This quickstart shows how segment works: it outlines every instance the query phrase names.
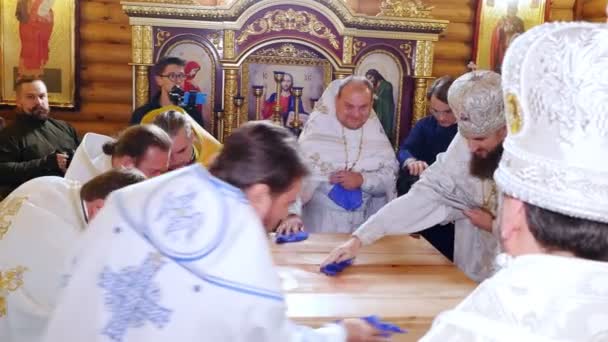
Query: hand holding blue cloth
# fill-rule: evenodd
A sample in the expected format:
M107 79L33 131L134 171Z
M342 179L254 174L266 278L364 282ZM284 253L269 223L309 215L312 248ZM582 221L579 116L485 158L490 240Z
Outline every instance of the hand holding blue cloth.
M340 183L334 185L328 194L329 198L341 207L349 211L354 211L359 208L362 204L362 191L360 188L352 190L345 189Z
M325 274L329 276L334 276L341 272L347 267L351 265L352 265L354 259L349 259L344 261L331 263L327 265L320 268L320 271Z
M298 231L300 232L296 232L287 234L277 234L275 242L278 244L289 243L297 242L302 241L307 239L309 235L308 232L304 231Z

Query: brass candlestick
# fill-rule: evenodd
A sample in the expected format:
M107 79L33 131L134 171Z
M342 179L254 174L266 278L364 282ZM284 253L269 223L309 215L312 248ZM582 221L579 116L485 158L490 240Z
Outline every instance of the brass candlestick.
M240 127L241 123L241 109L244 103L244 97L240 96L237 96L233 97L233 102L236 108L236 119L237 127Z
M300 101L303 91L303 87L292 87L292 93L295 97L295 101L294 116L293 122L291 126L292 127L296 130L300 130L303 124L299 116L299 105Z
M221 109L219 109L215 111L215 112L217 132L217 136L219 141L223 144L224 142L224 114L223 116L224 111Z
M261 118L261 105L260 100L263 94L263 91L264 87L259 85L256 85L252 86L253 90L253 94L256 98L255 103L255 116L256 120L260 120Z
M284 77L285 73L280 71L274 71L274 79L276 83L276 89L275 104L273 108L273 120L272 118L273 123L277 124L278 125L282 125L282 120L280 103L281 83Z

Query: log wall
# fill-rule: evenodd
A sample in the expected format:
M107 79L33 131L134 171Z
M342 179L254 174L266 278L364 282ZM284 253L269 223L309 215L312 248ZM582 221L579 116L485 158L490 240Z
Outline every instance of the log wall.
M131 68L128 64L131 58L131 30L128 22L128 18L122 11L120 0L87 0L79 1L80 11L80 89L81 105L79 111L66 111L52 110L53 117L70 122L77 129L80 134L93 131L103 134L112 135L126 127L131 114L131 97L132 75ZM3 110L1 114L10 121L13 117L13 113Z
M131 114L131 101L132 73L129 65L131 50L131 33L127 17L122 11L119 0L84 0L80 2L80 45L81 109L76 112L61 112L54 110L54 117L71 122L81 134L91 131L109 135L114 134L126 126ZM449 20L450 24L435 48L435 58L433 74L439 76L447 74L457 76L467 71L466 65L471 58L477 0L426 0L426 3L434 7L432 14L435 18ZM605 21L605 12L606 0L580 0L580 15L583 20ZM571 20L576 17L575 0L551 0L550 20ZM381 0L346 0L355 12L371 15L378 14ZM0 114L11 121L13 115L3 110ZM222 0L205 0L206 4L211 5L222 2Z
M582 20L594 22L607 22L608 0L578 0L582 2L580 5L580 17Z

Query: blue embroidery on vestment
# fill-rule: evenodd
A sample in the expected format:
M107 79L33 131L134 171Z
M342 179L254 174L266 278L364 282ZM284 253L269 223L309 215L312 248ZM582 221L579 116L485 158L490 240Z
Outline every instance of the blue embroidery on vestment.
M157 219L160 219L163 215L169 219L165 230L165 234L175 240L181 240L178 233L182 232L186 232L185 236L187 240L190 240L201 227L202 223L202 213L194 209L193 202L197 195L194 191L186 194L174 196L173 193L169 193L165 199L162 208L159 212Z
M160 329L164 327L169 322L172 311L159 305L161 295L159 285L151 281L165 263L159 254L150 253L142 265L137 267L133 266L126 267L117 272L113 272L106 266L99 276L98 286L106 290L104 297L104 302L111 315L110 320L102 330L102 334L107 336L114 341L120 342L129 329L143 327L148 321Z

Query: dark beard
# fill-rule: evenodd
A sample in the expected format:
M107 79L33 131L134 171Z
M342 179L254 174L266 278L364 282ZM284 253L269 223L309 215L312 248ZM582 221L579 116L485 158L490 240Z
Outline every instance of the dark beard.
M43 121L47 120L50 113L51 112L47 109L43 107L38 105L38 106L33 107L30 112L27 112L23 110L21 110L23 114L27 115L38 120Z
M503 147L500 143L494 150L490 151L486 157L484 158L479 157L474 154L472 156L469 167L471 175L472 175L481 179L492 179L494 171L496 170L498 166L503 152Z

